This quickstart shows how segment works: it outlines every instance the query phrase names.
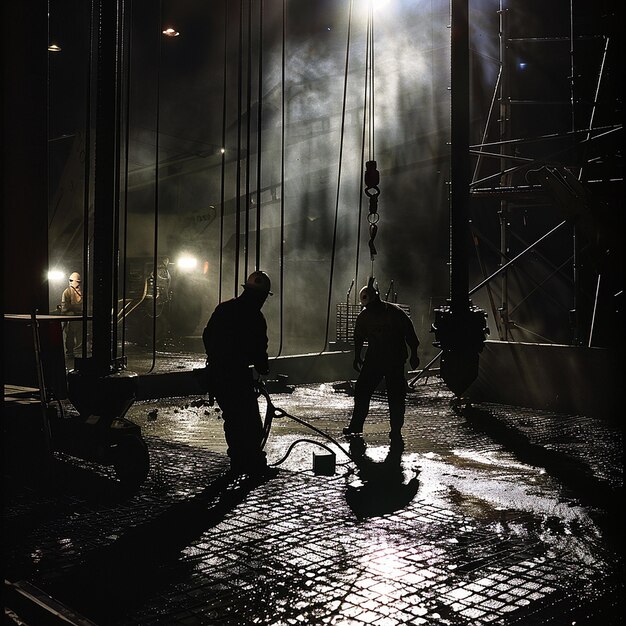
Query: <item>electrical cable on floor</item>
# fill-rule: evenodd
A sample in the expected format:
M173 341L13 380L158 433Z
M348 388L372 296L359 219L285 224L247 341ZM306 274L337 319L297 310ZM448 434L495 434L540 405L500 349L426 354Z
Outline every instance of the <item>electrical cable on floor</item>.
M329 452L335 455L335 451L331 447L324 444L318 441L312 439L304 438L300 438L292 442L284 456L279 460L273 463L269 464L271 467L275 467L281 464L286 461L295 446L300 443L307 443L314 444L323 448ZM347 465L347 462L343 462L345 463L336 464L342 466Z
M261 381L257 379L256 384L257 391L259 395L263 396L267 404L266 414L263 429L262 446L260 447L264 448L268 438L272 423L274 418L287 417L317 433L331 442L347 457L359 467L359 461L335 439L328 434L302 419L292 415L277 407L273 404L269 395ZM278 462L283 463L289 455L294 446L301 441L307 441L318 445L334 453L332 450L323 444L314 440L300 439L293 442L284 458Z

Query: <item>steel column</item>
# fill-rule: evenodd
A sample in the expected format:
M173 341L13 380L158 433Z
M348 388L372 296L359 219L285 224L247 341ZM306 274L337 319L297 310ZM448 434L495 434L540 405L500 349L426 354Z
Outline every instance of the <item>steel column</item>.
M117 198L116 189L118 159L117 154L118 146L117 135L114 131L117 127L117 93L118 87L117 62L118 20L121 1L100 0L98 25L95 132L94 230L93 249L94 269L93 282L93 368L100 374L108 374L113 358L112 332L114 295L113 290L114 276L117 271L117 252L114 248L115 219Z
M469 298L469 207L471 178L469 140L470 129L469 66L469 23L468 0L451 0L451 184L450 207L450 296L449 305L435 311L435 320L433 327L436 339L434 344L442 349L441 374L447 386L460 398L478 374L478 360L487 331L485 312L471 305Z
M451 306L453 314L467 311L469 304L468 294L469 288L468 256L469 192L471 179L469 143L469 27L468 0L451 0L451 195L450 272Z

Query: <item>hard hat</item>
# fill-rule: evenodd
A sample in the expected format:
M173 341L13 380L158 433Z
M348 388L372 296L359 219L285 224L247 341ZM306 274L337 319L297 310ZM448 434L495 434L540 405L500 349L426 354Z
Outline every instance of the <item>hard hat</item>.
M372 302L379 300L379 293L373 285L367 285L360 289L359 296L359 300L362 306L366 306Z
M271 282L268 274L262 271L253 271L248 277L245 284L243 285L244 289L250 290L260 294L273 295L271 291Z
M81 283L81 277L79 273L75 272L73 272L69 277L69 281L70 283L79 284Z

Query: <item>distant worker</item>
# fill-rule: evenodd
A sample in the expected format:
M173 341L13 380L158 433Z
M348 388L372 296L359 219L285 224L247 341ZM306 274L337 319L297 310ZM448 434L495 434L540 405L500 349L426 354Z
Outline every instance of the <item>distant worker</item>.
M407 344L410 350L410 366L415 370L419 364L417 353L419 341L410 318L397 304L382 301L371 277L367 286L362 288L359 294L360 303L364 307L356 318L354 333L354 345L355 355L353 366L359 373L355 386L353 414L349 425L343 429L344 435L361 435L369 409L371 397L381 380L385 379L390 418L390 438L400 437L404 421L407 384L404 369L404 365L408 355ZM366 340L367 348L365 359L360 358Z
M69 277L69 286L63 291L61 302L61 310L62 314L70 316L82 316L83 310L83 298L81 286L81 277L79 273L73 272ZM78 322L64 322L65 344L66 356L70 357L74 357L75 350L81 348L82 344L82 324Z
M254 271L248 276L241 295L217 305L203 332L203 340L207 356L207 364L209 379L209 392L216 400L223 413L225 437L232 471L236 474L247 474L254 477L269 477L276 472L267 466L266 455L262 449L263 425L259 411L252 367L261 375L269 373L267 326L261 310L268 296L272 295L270 277L263 271Z

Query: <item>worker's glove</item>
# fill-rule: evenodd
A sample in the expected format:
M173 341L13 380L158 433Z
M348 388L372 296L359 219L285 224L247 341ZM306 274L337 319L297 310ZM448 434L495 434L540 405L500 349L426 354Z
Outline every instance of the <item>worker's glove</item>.
M360 357L356 357L353 362L353 369L360 373L363 363L362 359Z
M415 354L410 357L410 365L413 370L417 369L420 363L420 361L419 357Z

